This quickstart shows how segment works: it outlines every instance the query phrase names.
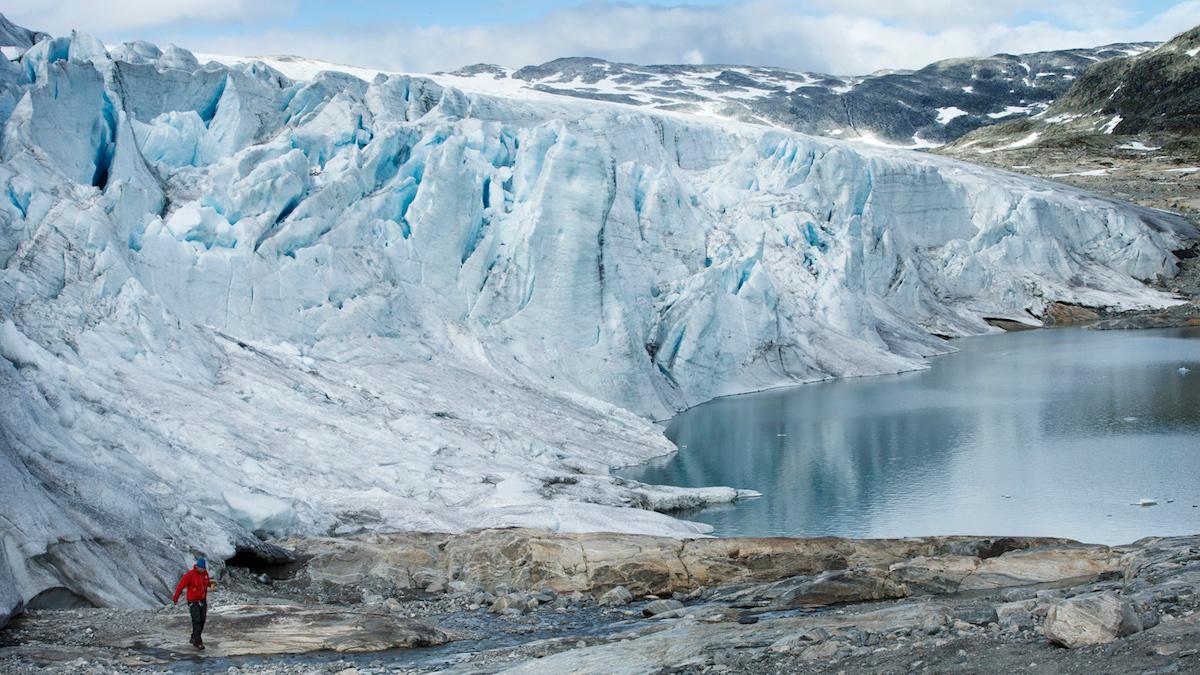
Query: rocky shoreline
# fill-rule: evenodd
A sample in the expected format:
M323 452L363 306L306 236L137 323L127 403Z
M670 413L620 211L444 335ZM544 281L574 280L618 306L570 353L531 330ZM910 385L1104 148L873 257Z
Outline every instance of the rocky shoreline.
M7 672L362 672L994 672L999 670L1069 672L1173 672L1200 669L1200 537L1151 538L1115 548L1047 538L939 537L870 540L760 538L692 539L604 533L567 534L525 529L492 529L457 534L415 533L275 541L293 557L286 562L244 556L220 572L202 656L186 645L186 612L178 608L138 609L85 608L29 611L0 632L0 670Z

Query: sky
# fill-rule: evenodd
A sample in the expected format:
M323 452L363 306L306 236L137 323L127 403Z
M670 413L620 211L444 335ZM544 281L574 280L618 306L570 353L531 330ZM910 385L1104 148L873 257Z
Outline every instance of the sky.
M8 0L1 11L15 23L61 36L77 28L111 44L136 39L179 46L198 52L237 55L292 54L378 69L411 72L450 70L478 62L522 67L564 56L589 56L634 63L708 63L762 65L846 75L863 74L886 68L916 68L942 58L1094 46L1123 41L1163 40L1200 23L1200 0L831 0L665 1L441 0L436 2L353 0Z

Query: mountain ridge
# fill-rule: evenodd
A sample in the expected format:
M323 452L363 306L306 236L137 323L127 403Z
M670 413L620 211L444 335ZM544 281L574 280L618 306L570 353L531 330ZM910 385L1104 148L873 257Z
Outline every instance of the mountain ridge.
M1200 165L1200 27L1195 27L1144 53L1100 62L1088 69L1072 87L1042 114L978 129L941 148L936 152L968 161L1048 177L1146 205L1185 213L1194 218L1200 217L1200 193L1196 170Z

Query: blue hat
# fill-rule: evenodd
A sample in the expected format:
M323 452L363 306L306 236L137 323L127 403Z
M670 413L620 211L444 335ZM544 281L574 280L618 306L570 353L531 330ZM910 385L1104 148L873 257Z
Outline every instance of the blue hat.
M202 569L206 569L206 559L202 557L196 559L196 567Z

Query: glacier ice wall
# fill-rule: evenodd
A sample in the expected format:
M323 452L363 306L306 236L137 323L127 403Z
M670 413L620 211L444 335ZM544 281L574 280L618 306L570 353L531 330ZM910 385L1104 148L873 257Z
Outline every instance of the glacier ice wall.
M586 102L469 95L422 78L384 75L369 83L336 72L295 83L262 64L202 65L185 50L133 42L111 50L79 34L39 42L14 63L0 62L0 389L7 403L0 409L0 616L48 589L64 588L95 604L138 604L160 599L189 548L217 557L259 546L256 535L396 528L451 529L506 524L695 534L700 529L652 510L737 496L733 489L674 490L620 481L607 470L672 450L649 421L716 396L825 378L912 370L950 347L940 337L987 332L986 316L1034 322L1049 300L1128 307L1171 302L1136 280L1175 273L1172 251L1197 234L1182 219L1058 186L929 156L869 149L763 128Z

